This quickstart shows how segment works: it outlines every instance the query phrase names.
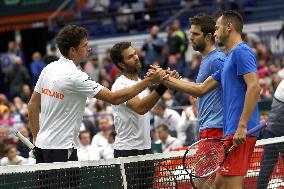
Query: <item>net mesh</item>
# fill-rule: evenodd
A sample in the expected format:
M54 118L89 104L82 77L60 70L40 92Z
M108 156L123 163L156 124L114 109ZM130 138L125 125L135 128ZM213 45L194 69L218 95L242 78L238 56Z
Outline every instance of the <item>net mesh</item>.
M187 189L192 188L190 182L190 178L185 170L183 169L182 162L184 151L178 151L169 153L123 158L119 158L111 160L76 162L59 163L18 166L0 167L0 189L15 189L22 188L26 189L49 188L82 188L114 189L137 188L168 188ZM267 139L258 141L253 154L248 172L245 178L244 189L284 189L284 165L283 161L284 151L284 136L279 138Z

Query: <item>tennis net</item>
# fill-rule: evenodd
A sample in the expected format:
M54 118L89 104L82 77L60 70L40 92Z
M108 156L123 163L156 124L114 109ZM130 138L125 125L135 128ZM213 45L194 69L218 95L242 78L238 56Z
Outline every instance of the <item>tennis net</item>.
M73 162L16 166L0 167L0 189L16 189L20 188L29 189L46 188L50 189L57 188L71 188L114 189L137 188L191 189L190 178L185 170L183 169L182 162L184 151L176 151L171 153L155 154L142 156L95 161ZM277 137L277 138L258 140L255 148L248 172L245 178L244 189L284 189L284 165L283 161L284 155L284 137ZM262 161L263 157L265 161Z

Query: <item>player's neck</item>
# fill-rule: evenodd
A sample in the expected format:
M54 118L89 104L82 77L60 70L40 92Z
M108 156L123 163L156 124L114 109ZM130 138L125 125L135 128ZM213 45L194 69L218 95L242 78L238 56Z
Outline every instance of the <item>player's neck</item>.
M139 78L138 73L128 73L124 72L123 75L127 78L131 80L139 81L138 80Z
M231 36L230 37L227 42L226 47L227 51L229 52L235 47L239 44L243 42L242 41L241 35L237 34Z
M66 56L65 58L71 60L72 60L76 67L81 64L80 63L78 60L75 60L77 59L70 56Z
M215 45L211 44L208 44L208 46L207 44L204 50L205 51L200 52L203 57L205 57L211 52L216 49Z

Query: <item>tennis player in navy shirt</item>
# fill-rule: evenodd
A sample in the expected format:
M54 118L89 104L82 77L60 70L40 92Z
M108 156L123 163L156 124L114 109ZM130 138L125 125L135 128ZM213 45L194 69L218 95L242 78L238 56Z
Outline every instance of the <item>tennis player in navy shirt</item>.
M260 95L260 87L258 81L256 58L252 50L246 44L242 42L241 36L243 25L243 20L241 15L234 11L226 11L217 19L215 29L215 38L219 45L224 45L228 53L225 61L223 70L219 70L211 76L206 79L203 83L195 83L171 78L167 81L163 83L171 88L183 91L194 96L202 96L216 88L221 84L222 88L222 100L224 116L224 126L223 130L225 138L232 138L233 140L228 142L227 145L235 145L236 147L229 155L217 174L215 181L215 187L219 189L243 189L243 179L247 172L250 159L252 155L257 138L260 133L255 133L247 137L247 131L259 124L259 115L257 103Z

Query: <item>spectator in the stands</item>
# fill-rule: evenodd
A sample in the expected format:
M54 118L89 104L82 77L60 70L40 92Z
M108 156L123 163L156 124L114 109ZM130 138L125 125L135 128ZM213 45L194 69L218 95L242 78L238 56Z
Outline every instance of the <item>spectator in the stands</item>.
M46 65L51 63L52 62L57 61L59 59L57 53L57 49L55 45L51 45L50 49L51 50L47 51L47 56L46 54L43 58L43 62L44 61Z
M159 125L164 124L168 126L171 136L178 136L178 128L180 120L180 114L176 111L167 107L165 103L161 98L156 104L152 110L155 116L154 117L154 127L156 127Z
M86 130L84 130L79 133L80 144L77 151L78 159L79 161L94 160L95 160L95 151L90 144L91 140L90 132Z
M43 62L42 57L40 53L38 52L34 52L32 56L32 60L33 60L30 66L32 78L32 86L35 86L37 81L39 77L41 72L46 65L44 61Z
M24 157L17 155L17 149L15 145L8 145L4 147L4 151L5 157L4 157L0 160L0 164L1 166L16 165L20 165L27 164L27 160Z
M24 86L23 84L22 90L20 94L20 96L23 102L27 104L28 104L29 101L31 96L31 89L29 85L25 84Z
M149 68L150 65L153 64L154 61L157 61L159 64L160 66L163 62L162 51L165 45L164 41L162 40L164 39L159 36L159 28L157 25L153 25L155 26L152 26L151 31L149 37L145 40L141 50L142 51L143 59L144 59L143 64L143 71L145 71L146 72Z
M31 83L30 82L30 77L29 73L27 69L23 64L22 66L22 61L20 57L16 57L14 60L13 64L7 72L7 73L4 80L9 88L10 96L11 98L15 96L19 96L22 90L23 85Z
M87 63L86 63L84 67L84 71L95 81L97 82L101 81L101 73L103 68L102 64L99 63L99 60L97 56L95 55L91 57L90 58Z
M178 39L178 43L176 48L179 50L177 54L176 55L178 59L182 62L183 62L183 65L185 65L185 54L188 48L189 41L188 40L187 36L185 32L181 27L180 21L176 19L177 20L174 20L171 26L172 27L174 31L173 35Z
M105 147L108 143L108 138L109 132L111 132L112 127L111 129L110 121L108 117L101 116L98 120L98 124L99 126L100 132L99 132L95 135L94 135L92 140L91 145L94 150L97 150L98 148Z
M109 133L107 137L107 140L108 142L106 146L99 148L96 152L96 157L97 161L99 159L110 159L114 158L114 145L116 133L113 131L109 132Z
M260 57L258 59L258 70L257 70L259 78L265 78L270 76L269 68L268 68L266 64L266 60L264 58Z
M4 149L5 147L6 146L10 144L16 144L15 140L9 136L9 128L6 126L0 126L0 159L4 157L5 155ZM1 106L0 108L0 116L1 114Z
M111 81L115 81L113 80L118 76L119 72L119 71L116 67L112 62L110 58L105 57L104 59L103 57L102 63L105 71L108 77Z
M198 108L197 99L193 98L192 96L188 96L188 100L190 101L191 105L191 106L186 107L182 112L181 117L180 126L179 126L181 133L185 134L180 137L181 141L183 141L184 145L188 146L192 144L198 140L199 138L199 129L198 112Z
M155 129L158 139L155 143L157 144L161 144L162 146L162 152L169 152L174 149L180 147L184 146L183 145L182 141L181 141L177 138L176 137L172 137L169 133L169 129L167 125L163 124L159 125L155 128Z

